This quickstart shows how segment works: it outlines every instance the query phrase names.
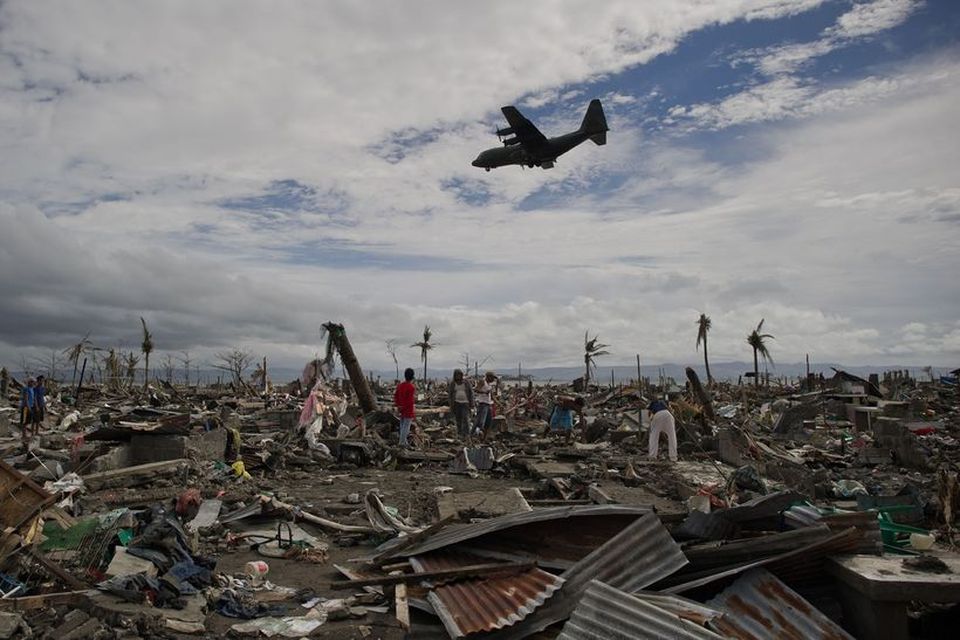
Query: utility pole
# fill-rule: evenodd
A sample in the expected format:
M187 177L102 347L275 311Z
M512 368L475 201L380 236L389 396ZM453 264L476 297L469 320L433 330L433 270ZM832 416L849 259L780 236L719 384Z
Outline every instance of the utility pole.
M640 354L636 354L637 368L637 375L638 397L638 432L642 422L642 415L644 399L643 390L643 382L641 370Z

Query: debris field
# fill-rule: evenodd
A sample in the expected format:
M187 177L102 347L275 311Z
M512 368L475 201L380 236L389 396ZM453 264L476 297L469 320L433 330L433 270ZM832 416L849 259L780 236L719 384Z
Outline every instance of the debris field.
M142 388L49 386L47 415L39 435L28 442L19 429L17 408L22 382L10 376L0 397L0 596L0 639L269 638L905 638L954 638L960 618L960 555L956 554L956 527L960 501L960 391L955 377L921 382L902 372L883 372L866 380L843 372L771 386L720 382L704 387L691 369L686 382L637 380L620 385L538 384L525 380L499 380L493 423L483 437L459 438L444 380L419 385L411 447L399 447L392 385L370 381L344 357L347 379L327 378L316 364L289 386L255 390L249 385L178 385L158 381ZM677 424L679 462L647 458L648 403L655 398L666 400ZM585 401L571 438L550 432L549 416L558 396L576 393Z

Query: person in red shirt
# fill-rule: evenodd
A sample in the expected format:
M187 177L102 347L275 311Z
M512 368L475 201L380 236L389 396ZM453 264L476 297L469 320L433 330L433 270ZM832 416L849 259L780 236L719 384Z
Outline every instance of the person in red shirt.
M411 425L415 417L415 399L416 391L413 381L415 377L415 372L411 367L404 370L404 376L405 380L397 386L394 397L394 402L400 413L399 438L399 443L401 447L407 447L409 434Z

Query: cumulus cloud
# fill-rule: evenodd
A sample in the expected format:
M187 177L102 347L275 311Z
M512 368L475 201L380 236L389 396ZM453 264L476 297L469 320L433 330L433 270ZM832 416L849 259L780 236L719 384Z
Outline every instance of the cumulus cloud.
M715 127L796 119L790 126L758 130L747 143L760 156L727 164L710 143L693 137L651 136L637 121L641 90L617 84L617 74L674 50L697 30L736 21L786 18L821 4L807 0L607 3L597 6L500 3L474 7L425 2L415 11L393 4L300 3L279 10L256 3L112 3L78 6L32 1L0 4L0 304L0 359L64 347L89 331L98 344L136 347L141 314L148 320L159 351L192 350L199 358L236 343L292 366L317 352L320 322L343 321L366 367L392 367L382 341L397 336L412 343L424 323L435 329L437 366L451 366L463 351L490 357L494 366L569 364L577 360L585 328L614 346L610 361L692 359L695 317L704 310L715 318L710 351L719 359L747 359L745 335L762 316L776 338L776 360L799 360L805 352L835 359L953 358L958 354L956 317L956 233L948 222L957 211L956 76L957 62L948 56L901 65L889 74L822 88L788 75L772 77L736 99L680 108L675 117ZM536 118L546 133L561 133L578 125L586 102L601 83L612 131L607 147L583 144L551 170L479 172L468 164L479 150L497 143L491 134L502 103L547 100L561 103ZM848 38L859 37L881 18L866 14L842 23ZM912 321L926 324L923 334L900 331ZM539 37L516 38L517 24Z

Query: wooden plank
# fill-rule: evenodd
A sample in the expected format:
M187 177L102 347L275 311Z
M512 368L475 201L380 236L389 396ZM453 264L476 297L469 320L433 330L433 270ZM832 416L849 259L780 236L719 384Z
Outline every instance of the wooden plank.
M49 560L41 553L32 547L28 549L28 553L46 569L51 574L57 578L69 588L75 590L81 590L86 588L86 585L61 567L56 563Z
M473 565L452 569L420 573L391 575L357 580L335 581L330 583L330 589L350 589L365 586L398 584L411 582L432 581L441 581L461 578L518 573L536 567L536 562L521 562L523 563Z
M371 560L371 566L375 568L380 566L388 560L397 556L402 551L410 547L431 536L450 523L454 520L453 516L442 519L422 530L408 535L402 538L400 542L389 549L375 556Z
M174 473L180 468L190 463L185 459L177 459L132 466L83 476L84 483L89 490L96 491L104 488L117 487L129 487L134 482L145 483L154 481L160 475L165 475Z
M7 610L24 611L60 605L76 605L92 594L98 591L91 589L20 597L0 599L0 610Z
M409 605L407 597L407 587L405 583L396 584L395 592L396 612L396 617L402 629L407 633L410 629L410 618Z

